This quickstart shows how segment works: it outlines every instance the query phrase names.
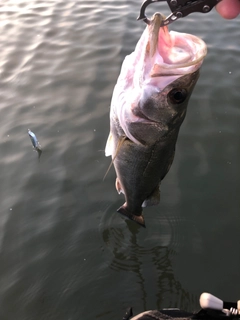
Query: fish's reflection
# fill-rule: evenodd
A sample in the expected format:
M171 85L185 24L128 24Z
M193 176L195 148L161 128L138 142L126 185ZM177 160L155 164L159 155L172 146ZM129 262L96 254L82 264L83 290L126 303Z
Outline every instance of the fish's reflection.
M120 219L118 214L113 213L112 208L108 208L104 218L104 223L101 223L101 232L104 243L111 253L110 263L109 267L117 272L123 272L134 273L134 277L130 277L133 282L130 286L138 286L138 292L140 292L143 310L146 310L149 305L158 309L169 307L179 307L189 310L189 305L194 305L196 301L196 297L184 289L182 285L175 276L173 267L174 261L174 256L177 254L175 250L177 237L174 225L169 220L167 226L166 219L162 225L161 221L152 233L152 225L144 231L140 226L129 220ZM163 229L167 229L168 236L166 238L166 230Z

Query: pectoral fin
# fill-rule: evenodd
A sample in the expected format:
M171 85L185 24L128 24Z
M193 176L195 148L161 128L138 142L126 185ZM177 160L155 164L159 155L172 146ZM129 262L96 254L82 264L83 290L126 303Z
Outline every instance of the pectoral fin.
M127 138L128 137L124 137L124 136L119 139L115 154L113 157L113 137L111 133L110 131L110 133L107 142L105 150L105 155L108 156L112 155L112 160L107 170L107 171L104 176L103 180L104 180L108 173L119 151L122 144Z

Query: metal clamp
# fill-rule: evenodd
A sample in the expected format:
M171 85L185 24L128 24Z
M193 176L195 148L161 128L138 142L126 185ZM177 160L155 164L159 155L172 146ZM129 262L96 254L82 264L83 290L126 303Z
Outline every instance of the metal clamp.
M167 1L168 4L172 12L164 21L163 19L162 26L163 26L167 25L171 23L192 13L197 12L206 13L210 12L215 5L222 0L145 0L142 4L140 11L139 18L138 16L137 20L142 20L149 25L150 21L145 14L146 7L152 3L163 1Z

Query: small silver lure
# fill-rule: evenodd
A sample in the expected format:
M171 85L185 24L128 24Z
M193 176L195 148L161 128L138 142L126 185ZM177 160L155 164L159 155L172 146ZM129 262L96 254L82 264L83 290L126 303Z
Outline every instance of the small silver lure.
M29 129L28 130L28 134L31 140L33 147L38 153L38 156L39 160L42 152L41 146L38 140L37 139L36 135Z

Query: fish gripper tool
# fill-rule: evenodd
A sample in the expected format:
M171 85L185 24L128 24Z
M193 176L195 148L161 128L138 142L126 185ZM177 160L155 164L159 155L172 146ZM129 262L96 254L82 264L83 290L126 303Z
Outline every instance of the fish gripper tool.
M185 17L190 14L195 12L206 13L210 12L215 5L221 1L222 0L145 0L142 4L141 8L140 9L140 13L137 19L138 20L143 20L145 23L150 24L150 20L147 17L145 13L146 8L151 4L157 2L163 2L167 1L169 7L172 12L166 19L162 21L162 26L165 26L181 18Z

